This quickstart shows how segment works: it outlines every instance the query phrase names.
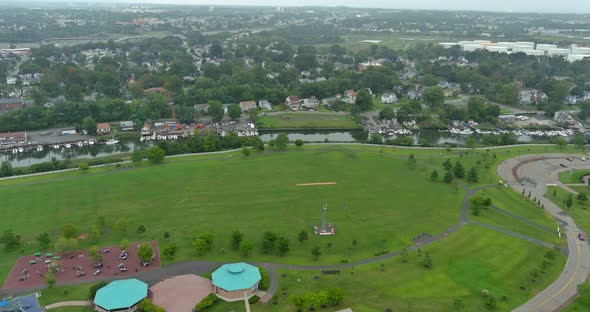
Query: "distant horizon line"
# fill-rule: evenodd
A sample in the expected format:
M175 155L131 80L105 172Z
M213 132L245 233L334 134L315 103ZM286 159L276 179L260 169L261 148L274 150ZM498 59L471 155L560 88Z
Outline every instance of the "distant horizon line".
M7 0L0 0L0 6L6 5L14 7L23 7L24 3L37 4L55 4L78 5L102 4L119 6L142 5L173 6L192 6L196 7L203 6L236 7L251 7L274 8L278 7L285 8L338 8L361 9L403 10L420 11L462 12L475 12L494 13L517 14L550 14L573 15L589 15L590 11L578 12L580 11L564 11L560 12L552 11L536 11L514 10L487 10L467 9L451 8L447 9L439 8L427 9L429 8L393 7L387 7L373 6L361 7L346 5L299 5L295 4L283 5L249 4L217 4L205 3L201 4L176 2L167 3L157 2L157 0L133 1L125 0L120 1L118 0L94 0L90 1L80 0L72 0L68 1L62 0L36 0L24 1L16 3L12 3Z

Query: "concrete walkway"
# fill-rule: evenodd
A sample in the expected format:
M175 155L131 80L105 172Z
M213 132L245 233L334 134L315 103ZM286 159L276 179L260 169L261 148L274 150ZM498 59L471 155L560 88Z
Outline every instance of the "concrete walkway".
M48 310L63 307L83 306L92 306L92 302L90 301L66 301L64 302L60 302L52 304L45 306L45 309Z
M580 230L572 218L545 196L547 189L547 184L560 185L558 174L562 170L561 163L567 163L569 168L590 169L590 163L579 160L570 161L565 160L572 155L566 154L547 154L545 155L528 155L505 160L497 168L498 175L509 185L519 193L523 190L531 192L533 198L538 198L547 211L557 220L563 221L563 231L567 238L568 258L564 269L559 277L550 285L530 300L513 311L520 312L551 312L560 310L572 300L577 294L577 285L585 282L590 272L590 246L585 242L581 242L577 237Z

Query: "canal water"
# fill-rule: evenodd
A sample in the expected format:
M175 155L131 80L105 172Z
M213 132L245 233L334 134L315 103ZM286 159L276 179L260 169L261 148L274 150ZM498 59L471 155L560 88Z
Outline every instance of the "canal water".
M0 162L7 161L11 163L13 167L24 167L40 163L49 162L54 158L58 160L75 159L88 159L96 157L103 157L125 153L129 153L136 149L144 149L150 146L150 143L135 141L128 141L113 145L98 144L91 146L66 148L58 149L45 148L43 152L27 152L16 154L7 153L0 154ZM367 138L368 134L362 130L355 130L351 131L312 131L286 132L291 141L301 139L306 142L358 142ZM416 145L420 140L424 140L432 145L455 144L460 145L464 144L472 136L464 135L453 135L447 132L442 132L432 129L424 129L411 135ZM526 136L522 135L517 138L520 143L549 143L551 139L547 138ZM260 136L263 141L267 142L276 138L280 131L260 131ZM394 136L389 136L385 135L384 139L397 138ZM473 135L474 138L479 141L481 136Z

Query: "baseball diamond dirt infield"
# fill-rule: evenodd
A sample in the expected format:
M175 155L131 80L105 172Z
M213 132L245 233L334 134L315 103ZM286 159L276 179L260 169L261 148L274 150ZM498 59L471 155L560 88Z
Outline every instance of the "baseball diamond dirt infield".
M298 186L314 186L331 185L335 185L338 183L334 182L317 182L315 183L300 183L295 185Z
M24 256L19 258L9 274L2 288L3 290L7 290L23 288L40 287L45 285L44 276L48 269L49 263L56 263L60 267L56 273L57 285L75 280L88 282L94 280L111 277L125 277L140 272L146 271L160 267L160 258L157 241L145 242L150 243L154 251L154 257L152 262L146 266L142 266L137 255L138 246L143 243L130 243L127 252L127 260L121 260L120 257L122 251L119 246L100 247L102 259L102 268L95 268L96 262L89 257L87 250L83 250L71 251L52 255L60 257L57 261L54 257L46 257L46 253L39 256ZM118 264L121 264L128 269L124 271L119 269ZM96 270L102 271L95 275Z

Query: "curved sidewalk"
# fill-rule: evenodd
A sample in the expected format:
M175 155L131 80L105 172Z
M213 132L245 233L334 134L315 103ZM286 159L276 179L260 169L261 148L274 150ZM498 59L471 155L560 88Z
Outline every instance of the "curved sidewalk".
M513 310L517 312L551 312L559 310L569 303L571 299L577 296L577 285L585 282L590 272L590 247L587 243L579 241L577 236L580 230L572 218L545 196L547 189L547 184L558 184L556 180L556 172L563 168L559 165L566 162L570 165L577 166L581 168L590 168L590 164L579 160L570 162L566 160L569 154L548 154L544 155L530 155L513 158L503 161L497 168L498 175L517 192L530 191L534 198L538 198L550 214L563 225L563 229L567 239L568 257L565 267L558 279L530 300Z
M64 302L60 302L52 304L45 306L45 310L49 310L62 307L84 306L92 306L92 302L88 301L66 301Z

